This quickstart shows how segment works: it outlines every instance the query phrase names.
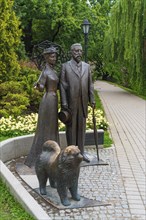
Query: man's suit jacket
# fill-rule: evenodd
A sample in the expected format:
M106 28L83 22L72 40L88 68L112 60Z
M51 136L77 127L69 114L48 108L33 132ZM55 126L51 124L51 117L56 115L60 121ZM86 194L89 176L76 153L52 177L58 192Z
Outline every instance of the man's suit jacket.
M71 112L74 112L78 105L79 98L79 96L82 103L83 111L85 117L87 117L88 107L88 103L92 104L94 101L94 91L91 74L90 65L84 62L81 62L81 70L80 72L78 71L74 61L72 60L70 60L62 65L62 69L60 77L60 84L61 102L61 106L67 105Z

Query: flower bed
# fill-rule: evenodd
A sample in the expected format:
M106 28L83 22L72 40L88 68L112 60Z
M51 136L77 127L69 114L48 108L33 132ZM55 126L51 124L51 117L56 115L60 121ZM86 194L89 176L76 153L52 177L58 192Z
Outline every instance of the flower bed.
M11 116L10 116L7 118L2 117L0 120L0 131L2 136L16 136L28 134L31 134L35 132L37 123L38 115L37 113L32 113L29 115L23 116L19 116L15 118ZM100 129L107 130L109 124L104 115L103 111L99 109L100 110L95 110L96 123L97 129ZM93 130L92 113L92 109L90 106L88 109L88 116L86 124L86 130ZM65 130L65 126L59 119L59 129L60 131L64 131Z

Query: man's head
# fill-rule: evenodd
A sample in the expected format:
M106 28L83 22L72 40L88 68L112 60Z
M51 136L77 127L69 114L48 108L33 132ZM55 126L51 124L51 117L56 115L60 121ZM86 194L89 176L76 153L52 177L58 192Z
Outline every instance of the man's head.
M78 63L81 61L82 55L82 48L81 44L77 43L76 43L72 45L71 48L71 53L74 60Z

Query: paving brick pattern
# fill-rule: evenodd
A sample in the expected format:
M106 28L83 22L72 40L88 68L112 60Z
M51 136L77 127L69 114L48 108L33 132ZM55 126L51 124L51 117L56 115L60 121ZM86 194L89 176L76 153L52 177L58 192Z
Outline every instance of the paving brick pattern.
M118 87L108 83L101 81L95 82L95 89L97 89L105 110L107 118L110 124L110 129L112 137L113 138L117 157L121 173L127 200L129 207L130 212L132 217L139 216L139 218L146 218L145 206L146 204L146 171L145 173L146 165L146 105L146 101L129 93Z

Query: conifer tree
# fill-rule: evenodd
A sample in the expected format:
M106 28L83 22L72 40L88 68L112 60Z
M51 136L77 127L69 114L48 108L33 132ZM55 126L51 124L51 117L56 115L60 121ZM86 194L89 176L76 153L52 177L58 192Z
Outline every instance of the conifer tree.
M18 75L20 67L19 66L17 59L16 50L20 42L20 39L21 31L19 28L19 22L13 10L13 0L0 0L0 76L1 82L3 82L14 79Z

